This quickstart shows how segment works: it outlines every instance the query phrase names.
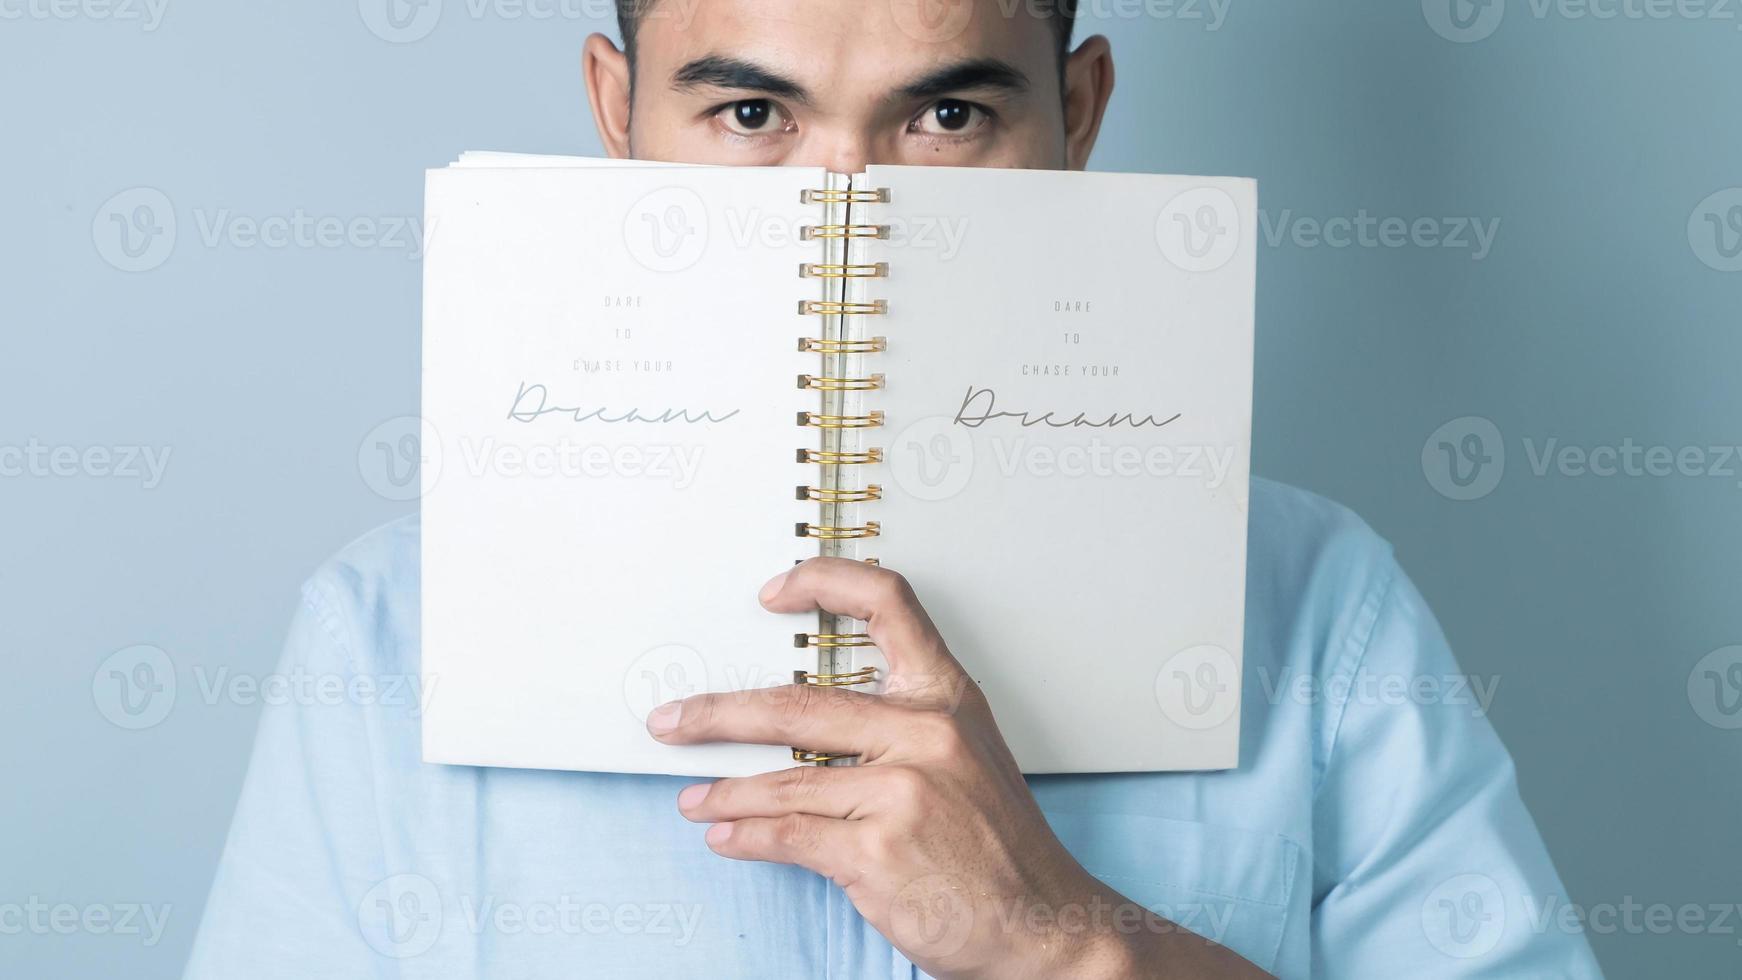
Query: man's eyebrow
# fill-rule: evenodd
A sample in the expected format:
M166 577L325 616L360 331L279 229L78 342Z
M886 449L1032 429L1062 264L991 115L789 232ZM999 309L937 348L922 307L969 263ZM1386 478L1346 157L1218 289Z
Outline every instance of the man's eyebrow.
M717 55L708 55L690 62L678 69L671 78L674 88L689 89L705 86L752 91L809 105L810 95L798 82L774 70L744 59Z
M1009 63L998 59L983 58L963 61L941 67L909 82L896 93L898 97L913 100L940 97L956 91L991 88L1017 93L1026 91L1029 87L1028 76Z

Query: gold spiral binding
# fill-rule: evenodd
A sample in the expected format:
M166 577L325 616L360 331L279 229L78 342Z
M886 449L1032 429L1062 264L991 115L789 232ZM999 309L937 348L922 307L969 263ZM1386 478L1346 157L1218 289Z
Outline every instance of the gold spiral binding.
M807 375L798 375L797 386L801 389L824 391L857 391L878 390L884 387L884 374L874 374L863 378L826 377Z
M798 426L831 429L852 429L882 427L884 423L884 412L874 411L867 415L830 415L806 412L798 412Z
M804 300L799 302L799 312L803 315L838 316L856 316L883 315L888 312L887 301L877 300L870 302L847 302Z
M861 452L839 452L801 448L797 450L797 461L806 464L833 465L868 465L881 463L884 457L883 450L877 446Z
M809 204L814 203L828 204L847 203L889 203L891 194L887 188L869 190L857 189L830 189L820 190L810 189L802 190L800 196L801 203Z
M875 337L864 340L833 340L805 337L798 340L798 349L801 353L844 354L882 353L887 351L887 339L883 337Z
M869 667L848 673L808 673L802 670L794 671L794 683L822 687L838 687L853 686L875 682L877 671L875 667Z
M796 486L796 499L822 503L849 503L874 501L882 499L882 487L876 484L872 484L862 489L844 489L824 488L806 485Z
M824 224L812 226L800 226L800 241L851 239L890 239L891 226L885 225L853 224Z
M880 524L876 522L868 522L863 525L835 526L816 525L802 522L795 525L795 536L824 540L846 540L870 538L880 536Z
M794 635L794 646L800 648L845 648L872 647L876 645L867 633L831 634L810 634L800 633Z
M796 486L796 499L820 504L818 523L796 523L795 535L824 542L817 549L822 555L854 556L852 541L878 537L882 529L877 521L862 521L853 505L883 499L881 485L846 479L839 467L882 463L884 450L847 441L846 431L883 427L885 414L860 405L853 393L884 389L883 374L860 375L858 363L846 357L887 352L887 339L853 337L848 318L888 314L888 300L866 297L853 281L888 278L889 263L864 261L853 242L891 239L892 225L866 222L866 206L889 203L889 190L850 187L800 191L802 203L827 205L823 223L801 227L800 240L836 242L825 247L824 261L799 264L800 278L822 280L821 297L798 302L799 315L826 317L822 336L799 338L798 351L822 355L822 372L797 376L798 389L821 392L819 411L797 413L798 425L822 430L820 449L798 448L796 461L823 467L817 484ZM815 671L794 670L794 683L822 687L851 687L876 683L878 668L854 665L851 649L874 646L868 634L845 632L859 624L825 612L817 617L821 632L794 634L795 648L817 648ZM854 754L794 748L791 756L798 763L825 764L850 761ZM879 565L878 558L865 558L864 564Z
M811 673L803 671L794 671L794 683L826 687L853 686L876 682L877 667L868 667L848 673Z
M799 274L801 278L840 279L883 278L888 276L889 267L887 263L881 262L870 264L824 263L800 263Z

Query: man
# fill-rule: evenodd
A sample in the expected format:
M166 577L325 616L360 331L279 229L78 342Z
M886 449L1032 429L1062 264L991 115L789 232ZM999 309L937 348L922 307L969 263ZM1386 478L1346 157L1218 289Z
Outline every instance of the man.
M1448 976L1593 976L1597 971L1581 935L1531 926L1523 902L1561 887L1518 795L1508 755L1468 701L1372 697L1375 686L1458 673L1434 620L1381 541L1348 512L1301 492L1256 480L1251 493L1247 644L1244 700L1241 767L1235 772L1022 778L977 688L956 699L884 701L847 692L792 687L763 700L696 696L654 712L649 736L682 745L729 739L857 753L862 764L716 781L429 766L420 763L417 705L360 696L332 706L270 708L189 970L192 977L515 976L995 977ZM873 162L1072 169L1086 166L1114 83L1109 44L1099 36L1070 49L1071 5L783 0L658 0L623 14L624 51L595 35L582 61L599 134L613 156L715 164L806 164L852 173ZM407 520L365 536L310 580L286 650L284 670L375 679L416 676L418 664L418 524ZM770 611L828 610L862 618L896 669L966 680L914 594L894 571L816 559L768 581L759 598Z

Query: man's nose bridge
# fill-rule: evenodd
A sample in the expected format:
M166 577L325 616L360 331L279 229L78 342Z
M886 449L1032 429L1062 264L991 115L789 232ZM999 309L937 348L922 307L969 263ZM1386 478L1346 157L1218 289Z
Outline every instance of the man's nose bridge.
M831 154L826 165L831 172L846 174L856 174L862 172L871 161L870 153L867 146L859 144L836 148Z
M874 162L872 141L869 135L850 129L820 134L813 144L813 153L807 153L808 159L800 162L824 167L832 172L850 174L862 172L869 163Z

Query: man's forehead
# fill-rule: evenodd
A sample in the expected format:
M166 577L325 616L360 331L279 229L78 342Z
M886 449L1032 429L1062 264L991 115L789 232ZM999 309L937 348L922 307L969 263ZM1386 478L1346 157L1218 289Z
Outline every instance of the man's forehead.
M637 61L649 72L668 77L642 79L657 85L699 58L737 59L773 68L820 91L898 87L941 66L977 60L1000 60L1032 76L1042 76L1057 58L1057 37L1048 19L1035 15L1032 4L1015 0L659 0L643 7L637 35Z

